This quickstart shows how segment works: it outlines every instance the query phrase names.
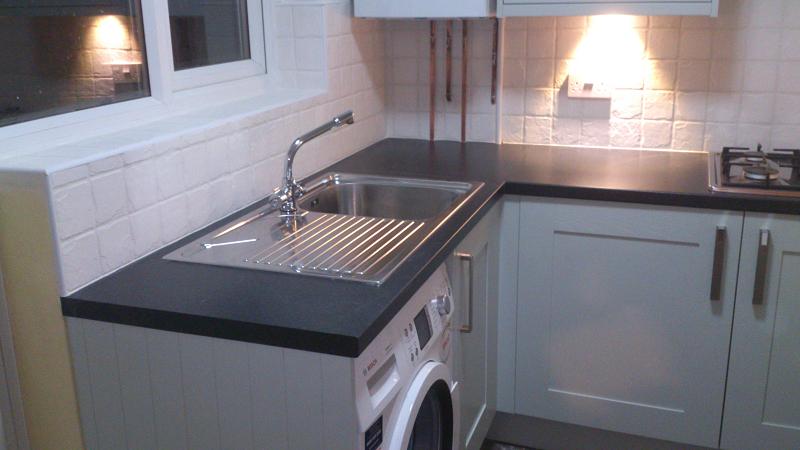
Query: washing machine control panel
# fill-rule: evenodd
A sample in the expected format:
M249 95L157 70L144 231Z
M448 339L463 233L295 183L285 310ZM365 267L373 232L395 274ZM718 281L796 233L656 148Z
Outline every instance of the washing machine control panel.
M455 304L446 270L442 267L437 269L370 344L354 361L356 381L356 398L358 407L359 425L364 432L375 422L396 395L407 387L417 370L427 361L448 362L450 354L451 332L451 318Z
M404 324L402 339L402 347L413 365L418 365L421 355L424 356L433 337L440 336L449 324L452 310L452 303L449 285L445 284L439 289L434 297L422 306L416 314ZM450 343L447 335L441 342L445 345Z

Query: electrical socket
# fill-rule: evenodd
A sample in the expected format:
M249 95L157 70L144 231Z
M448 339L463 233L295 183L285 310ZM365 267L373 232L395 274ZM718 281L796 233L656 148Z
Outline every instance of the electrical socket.
M573 75L570 75L568 79L568 97L573 98L609 99L611 98L613 89L607 82L600 80L589 81Z

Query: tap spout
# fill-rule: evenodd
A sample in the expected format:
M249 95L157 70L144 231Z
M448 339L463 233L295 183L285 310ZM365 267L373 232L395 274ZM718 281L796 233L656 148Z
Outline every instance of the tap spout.
M295 156L301 147L308 142L332 130L340 128L354 123L354 115L352 111L346 111L336 116L330 121L304 134L293 141L287 153L284 168L284 173L283 186L281 190L282 203L280 209L283 214L294 214L296 211L296 201L302 193L302 189L295 180L293 174L293 165Z

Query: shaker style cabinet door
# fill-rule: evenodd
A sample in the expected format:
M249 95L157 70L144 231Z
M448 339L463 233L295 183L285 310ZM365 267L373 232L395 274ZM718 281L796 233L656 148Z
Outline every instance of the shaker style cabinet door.
M721 211L551 199L521 200L517 330L515 409L517 413L557 421L717 448L721 422L743 214Z
M747 213L744 226L740 266L722 435L722 447L732 449L800 449L800 216L787 216Z
M497 262L498 249L497 228L499 224L499 204L493 207L458 246L448 262L448 269L453 287L454 306L456 310L453 323L456 355L456 377L460 391L460 448L467 450L480 449L496 410L496 351L492 350L496 347L497 301Z

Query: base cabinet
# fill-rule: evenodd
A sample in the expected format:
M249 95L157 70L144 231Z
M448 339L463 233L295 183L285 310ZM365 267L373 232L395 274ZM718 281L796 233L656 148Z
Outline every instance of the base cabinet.
M784 216L747 213L744 225L739 276L722 433L722 447L730 449L800 449L800 216Z
M455 377L459 385L461 408L459 448L479 450L496 411L496 355L497 299L498 244L497 231L499 225L500 203L490 210L456 248L447 265L453 287L456 310L454 324L454 350L458 354Z
M516 342L515 413L524 415L650 437L712 447L718 446L733 312L743 213L580 201L529 198L520 200Z

